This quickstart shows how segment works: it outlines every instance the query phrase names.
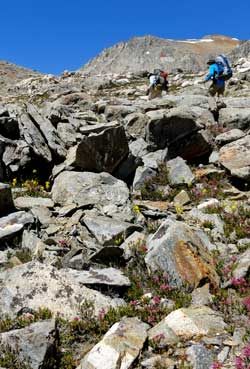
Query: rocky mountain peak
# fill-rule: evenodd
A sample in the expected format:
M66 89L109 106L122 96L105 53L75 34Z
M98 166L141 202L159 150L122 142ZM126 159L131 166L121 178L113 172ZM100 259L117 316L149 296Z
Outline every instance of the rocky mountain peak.
M151 71L155 68L159 68L171 71L178 69L188 72L192 71L196 72L204 68L204 64L209 56L219 53L228 53L238 45L240 41L234 38L220 35L207 35L200 39L175 40L171 39L166 39L149 35L138 37L134 37L126 42L121 42L111 47L104 50L95 58L91 60L81 68L81 71L89 75L98 74L121 73L133 72L137 73L143 70Z
M6 61L0 60L0 81L1 91L6 91L17 83L25 79L32 77L37 77L42 75L42 73L26 68L10 63Z

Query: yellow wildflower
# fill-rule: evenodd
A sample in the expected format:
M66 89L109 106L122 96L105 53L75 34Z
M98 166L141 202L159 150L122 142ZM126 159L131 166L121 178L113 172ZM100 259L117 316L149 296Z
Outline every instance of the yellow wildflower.
M136 214L140 214L140 209L138 205L134 205L133 207L133 211L134 210Z
M176 213L178 214L182 214L183 212L183 208L180 204L176 204L175 207Z
M46 191L47 190L49 190L50 186L50 181L46 181L45 184Z

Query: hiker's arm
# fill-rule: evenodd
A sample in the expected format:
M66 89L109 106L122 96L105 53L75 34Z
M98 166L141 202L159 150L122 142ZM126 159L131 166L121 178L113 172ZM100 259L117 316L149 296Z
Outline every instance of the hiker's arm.
M214 76L215 69L213 65L211 66L210 66L209 70L209 74L205 77L205 81L207 81L213 78Z

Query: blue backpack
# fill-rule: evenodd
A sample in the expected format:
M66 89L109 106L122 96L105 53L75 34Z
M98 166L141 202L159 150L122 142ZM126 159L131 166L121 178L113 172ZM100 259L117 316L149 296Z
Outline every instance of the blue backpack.
M227 58L222 54L221 54L217 56L215 60L218 68L218 74L216 77L221 79L225 81L230 79L231 78L233 74L232 69Z

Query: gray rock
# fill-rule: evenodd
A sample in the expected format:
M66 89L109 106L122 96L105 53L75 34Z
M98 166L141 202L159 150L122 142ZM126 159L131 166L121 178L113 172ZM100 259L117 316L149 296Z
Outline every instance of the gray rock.
M126 260L129 260L133 255L133 250L132 252L133 247L135 247L139 244L146 244L146 237L143 233L135 231L128 237L125 240L120 246L120 248L124 251L123 256Z
M111 306L114 307L124 303L122 299L112 299L101 294L100 292L92 290L84 286L74 279L72 275L63 269L59 270L49 265L42 264L36 261L32 261L5 271L0 272L0 292L1 296L0 307L1 314L7 314L13 317L24 307L26 307L37 310L41 307L46 307L50 309L55 316L58 313L67 317L73 317L80 313L81 304L85 301L93 301L96 316L102 308L107 309Z
M219 159L219 155L218 151L214 151L210 154L209 159L209 163L217 163Z
M109 105L105 107L105 109L104 113L107 120L108 121L117 120L115 119L120 120L125 117L129 114L134 113L136 112L136 108L132 106L120 105Z
M102 245L114 245L116 241L122 240L119 243L128 236L135 231L139 231L142 230L142 227L126 222L124 222L106 217L101 216L84 215L83 221L87 228L94 236L98 242Z
M217 356L218 361L221 363L223 363L227 358L230 350L231 349L227 346L223 348Z
M8 250L7 250L3 251L0 251L0 267L4 265L6 262L7 264L8 258L7 254Z
M55 333L56 329L55 324L55 319L44 321L34 323L25 328L19 329L14 330L0 334L0 341L2 345L7 346L15 351L17 350L18 355L19 359L23 362L29 363L32 369L40 369L44 368L48 365L49 359L53 358L56 351Z
M247 181L250 181L250 166L245 166L247 167L236 168L232 169L231 172L232 176L234 176Z
M177 158L168 161L167 163L168 175L168 179L171 185L173 185L185 183L185 184L192 183L194 179L194 174L193 176L192 172L189 167L181 157L175 157Z
M220 111L219 118L219 124L231 128L237 128L242 130L249 129L250 127L250 110L249 105L245 108L240 107L240 106L236 108L230 106L229 104L230 108L221 109Z
M145 138L146 132L146 128L148 120L147 116L144 114L138 112L136 113L129 114L125 117L124 122L125 128L129 135L134 138Z
M24 168L31 162L32 158L32 153L31 148L25 141L21 140L16 140L18 141L13 141L12 144L8 144L5 149L2 158L4 165L10 169L12 173L19 171L23 168Z
M141 138L136 139L136 140L129 143L129 149L131 153L134 157L138 157L141 158L148 153L147 148L148 145L146 141L142 138Z
M226 168L230 171L234 170L234 173L237 173L237 170L244 168L250 167L250 135L228 144L222 147L219 152L219 162Z
M71 204L75 204L80 207L92 205L97 205L101 207L108 205L111 203L118 206L118 212L124 210L129 201L129 190L125 183L115 178L107 173L102 173L98 174L89 172L74 172L66 171L59 174L54 183L52 189L52 198L55 203L65 206Z
M191 200L188 194L185 190L181 190L174 198L174 200L173 200L175 204L178 204L182 206L188 204Z
M28 104L27 107L27 111L29 115L36 123L43 135L46 139L48 146L55 154L62 158L66 157L66 151L64 147L64 144L60 139L56 130L50 121L40 114L40 113L34 105Z
M70 258L69 258L67 262L65 260L63 263L64 266L67 267L77 270L82 270L86 268L87 264L84 259L82 252L76 254ZM76 251L75 249L74 251Z
M210 305L212 302L213 301L212 296L209 291L209 284L205 284L205 285L199 288L195 289L192 293L192 304L198 306L206 305Z
M147 143L141 138L139 138L129 144L129 150L130 150L128 155L119 165L114 173L116 177L125 181L131 176L135 174L134 173L138 166L141 166L143 163L141 157L147 152L146 147L147 149Z
M205 96L204 95L204 90L200 93L202 94L197 94L183 93L179 96L175 96L175 100L178 107L179 106L184 105L190 108L191 107L196 107L200 110L200 114L204 117L206 116L205 120L209 123L214 121L214 119L210 111L206 110L209 108L209 97ZM200 109L202 108L203 110Z
M149 112L147 114L149 121L147 128L147 140L157 148L162 149L174 143L182 141L184 137L189 136L200 129L201 129L205 126L199 121L199 117L195 111L190 110L190 107L181 106L180 107L171 109L170 111L160 110Z
M238 129L234 128L236 129L233 129L224 133L217 135L215 139L215 142L221 145L223 145L237 140L245 136L245 134L242 130Z
M32 215L23 211L19 211L19 212L12 213L7 216L0 218L0 239L2 239L12 237L17 233L21 231L26 224L30 224L33 223L34 219Z
M164 320L157 324L152 328L148 331L148 334L149 340L153 341L154 345L156 345L158 348L162 348L169 345L175 345L179 342L179 338L178 337L175 333L169 326L165 324Z
M124 318L119 322L115 323L105 335L101 341L91 349L89 353L83 358L77 369L115 369L119 367L125 369L129 369L142 350L145 341L147 337L147 331L150 326L142 322L137 318Z
M193 369L211 369L211 367L213 360L213 356L212 354L204 345L200 344L193 344L186 350L187 358L188 356L188 361L192 366Z
M219 216L220 215L214 214L209 214L205 213L200 210L196 208L193 208L189 213L192 218L198 220L201 224L205 222L208 222L212 224L220 234L224 235L224 223Z
M17 234L23 229L23 225L21 224L9 224L4 227L0 227L0 238L1 240L11 238Z
M14 203L16 208L24 210L27 210L32 208L36 206L36 207L40 207L40 206L49 208L53 208L54 207L54 203L53 202L50 198L38 197L32 197L27 196L23 197L19 197L15 198Z
M22 112L22 113L18 115L18 119L19 127L20 131L24 138L27 144L30 146L37 156L43 159L47 162L51 162L52 161L52 157L51 152L43 136L40 131L33 122L28 114L24 112Z
M233 270L233 276L237 278L246 277L247 274L250 269L250 248L249 248L243 253L242 253L237 261L236 267ZM249 238L249 242L250 244L250 240Z
M77 142L77 135L75 127L71 124L65 122L63 123L58 123L57 128L57 132L60 139L64 144L66 148L67 149L76 144Z
M46 207L44 206L33 206L30 211L32 214L36 219L42 226L46 226L53 222L53 219L51 211Z
M12 197L11 187L9 185L2 183L0 183L0 216L6 215L10 213L10 212L14 210L14 205Z
M148 180L156 176L157 172L154 170L148 167L139 166L136 170L136 171L133 183L133 190L136 190L141 188L146 180Z
M31 251L32 255L37 256L41 256L46 247L46 245L42 242L40 238L38 238L34 232L25 230L23 231L22 240L22 247L23 249L27 249Z
M213 147L212 144L213 141L210 132L207 130L200 130L200 131L184 137L181 139L171 143L168 147L168 158L175 158L176 156L180 156L186 160L190 160L201 157L207 155L211 152Z
M1 133L3 136L11 139L14 140L19 138L19 129L17 120L12 117L3 116L1 117L0 118L0 129Z
M142 159L139 157L134 157L130 152L127 157L120 163L114 172L113 175L118 178L126 182L128 179L134 175L134 173L138 166L142 165Z
M145 155L143 155L142 159L145 167L148 167L153 169L157 169L159 168L159 164L166 162L167 158L168 150L166 149L162 150L158 150L154 152L151 152Z
M88 242L87 241L86 246L92 251L90 251L88 256L88 260L93 263L97 263L109 266L110 265L117 265L119 266L123 260L123 250L119 247L117 245L113 246L100 246L99 244L95 244Z
M89 286L101 286L124 287L129 287L131 284L128 278L118 269L117 269L111 267L109 268L97 269L91 268L87 271L67 270L67 273L76 281L80 284Z
M100 172L104 171L107 172L112 173L121 161L125 158L128 153L128 145L126 135L123 127L117 124L116 126L105 128L102 132L98 133L94 133L87 136L83 137L82 141L78 144L75 153L75 157L71 163L72 167L80 168L86 171L95 171Z
M47 102L46 103L45 109L43 110L43 114L50 120L53 125L58 127L58 123L67 121L69 117L70 117L72 113L72 109L60 103L59 100L56 100L51 103Z
M100 133L106 129L108 128L112 128L117 127L118 123L117 121L113 121L111 122L100 123L96 124L86 125L80 127L80 131L83 135L87 136L94 133L96 134Z
M232 97L234 98L229 98L225 99L226 105L231 107L229 108L239 108L237 109L244 108L249 108L250 104L250 98L248 97ZM222 110L221 113L223 112Z
M168 219L163 223L152 237L148 239L147 244L148 251L145 258L146 263L151 271L161 271L168 274L169 278L169 284L173 287L180 286L186 283L195 288L203 278L207 278L217 285L218 283L218 277L215 271L212 263L212 259L207 252L206 245L200 235L184 223L175 221Z
M218 312L214 311L208 307L204 306L192 306L188 308L182 308L174 311L167 315L167 317L163 320L166 325L173 330L176 335L180 338L184 340L189 340L196 337L213 335L225 333L226 324L223 320L222 316ZM158 323L163 325L163 322Z

